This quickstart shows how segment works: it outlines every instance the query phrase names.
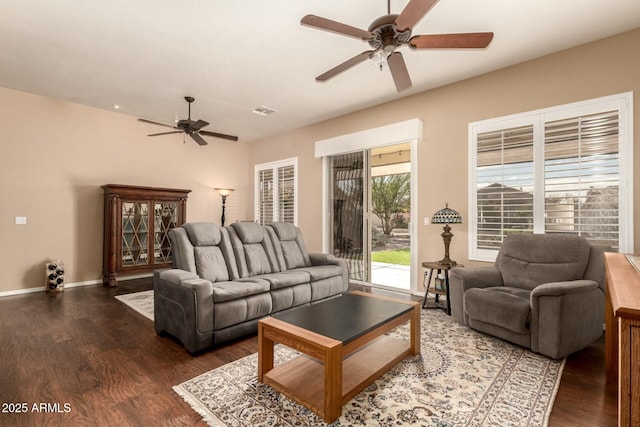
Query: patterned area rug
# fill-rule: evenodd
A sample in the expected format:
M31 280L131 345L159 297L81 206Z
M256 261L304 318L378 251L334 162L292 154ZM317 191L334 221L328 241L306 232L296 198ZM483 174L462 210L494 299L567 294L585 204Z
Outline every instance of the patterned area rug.
M345 405L341 417L331 426L381 426L414 425L443 427L456 426L547 426L551 410L564 365L564 360L556 361L453 323L450 317L439 310L422 310L421 356L407 358ZM175 391L212 426L322 426L326 424L313 413L257 381L257 353L208 372L174 387ZM297 353L279 344L275 350L276 365L297 356ZM390 334L408 339L408 326L401 326Z
M144 291L135 293L119 295L115 296L115 298L126 304L134 310L146 317L152 321L154 320L154 301L153 290Z

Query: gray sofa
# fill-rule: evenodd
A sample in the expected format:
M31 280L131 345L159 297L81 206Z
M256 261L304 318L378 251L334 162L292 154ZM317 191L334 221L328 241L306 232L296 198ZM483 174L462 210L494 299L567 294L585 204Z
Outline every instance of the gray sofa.
M605 275L603 256L603 248L590 245L586 239L573 235L514 234L505 237L494 266L452 269L450 273L450 292L452 316L453 320L472 328L528 348L552 358L558 359L583 348L599 338L603 334Z
M258 320L275 312L289 310L340 295L348 290L348 274L346 262L331 255L308 253L307 249L299 229L288 223L276 223L266 226L250 222L239 222L226 227L220 227L212 223L188 223L169 232L173 254L173 269L155 271L153 276L155 329L158 334L168 334L178 338L189 352L193 353L257 331Z

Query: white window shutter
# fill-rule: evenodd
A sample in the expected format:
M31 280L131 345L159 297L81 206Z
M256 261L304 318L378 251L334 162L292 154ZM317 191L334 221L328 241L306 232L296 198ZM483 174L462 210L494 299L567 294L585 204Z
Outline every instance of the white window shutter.
M265 225L278 221L285 222L289 222L297 225L297 158L294 158L270 163L255 165L255 218L258 223Z

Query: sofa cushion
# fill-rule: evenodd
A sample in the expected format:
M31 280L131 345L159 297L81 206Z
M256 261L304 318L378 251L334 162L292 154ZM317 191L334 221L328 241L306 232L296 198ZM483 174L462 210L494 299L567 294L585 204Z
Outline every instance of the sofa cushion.
M255 276L272 272L271 265L264 249L261 244L244 244L244 250L248 273L249 276Z
M168 234L171 246L172 262L173 268L180 269L195 273L196 271L193 249L194 247L184 227L178 227L168 230Z
M290 223L286 222L276 222L271 224L271 226L274 230L278 238L282 241L296 240L297 233L294 225Z
M310 281L310 273L303 271L286 271L288 272L273 273L259 277L269 282L271 286L271 289L277 289L303 284L308 284Z
M305 263L305 258L296 241L282 241L281 246L285 262L286 268L289 270L294 269L300 267L304 267L308 264Z
M236 223L232 223L231 225L237 233L240 239L243 244L257 243L261 243L264 239L264 230L263 226L257 223L251 222L238 222Z
M275 222L266 227L267 232L273 240L275 252L282 270L290 270L311 265L310 257L307 249L299 229L290 223L282 222Z
M268 292L270 288L270 284L266 281L258 278L253 278L249 279L240 279L236 281L214 283L213 288L213 299L215 303L224 302L262 293Z
M183 225L189 236L189 238L194 246L215 246L219 245L222 237L220 227L213 223L199 222L191 222Z
M231 226L225 229L228 233L229 238L237 261L237 269L240 277L250 277L280 271L277 260L275 255L272 241L262 225L250 222L231 223Z
M228 281L230 278L225 259L221 250L218 246L202 246L194 248L194 254L196 269L198 276L212 282Z
M479 320L483 322L499 326L520 334L525 334L530 332L529 326L530 320L530 301L529 303L530 292L524 289L502 286L498 287L478 288L469 289L464 295L464 310L470 318Z
M587 240L574 235L526 234L510 234L504 240L495 263L501 272L505 286L521 288L531 290L542 283L576 280L583 278L589 259L590 245Z

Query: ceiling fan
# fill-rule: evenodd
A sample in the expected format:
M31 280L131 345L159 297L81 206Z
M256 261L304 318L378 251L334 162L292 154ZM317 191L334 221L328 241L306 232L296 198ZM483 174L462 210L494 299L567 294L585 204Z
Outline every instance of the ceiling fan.
M207 142L203 139L201 135L210 136L235 141L239 140L237 136L228 135L219 133L206 131L201 129L210 124L203 120L199 120L195 121L190 118L190 108L191 104L195 99L189 96L184 97L188 104L188 118L177 121L176 125L171 125L152 121L140 118L138 119L139 121L156 125L172 128L178 130L167 132L155 133L147 136L155 136L180 133L188 135L200 145L207 145Z
M307 15L301 19L301 24L360 39L367 42L373 49L361 53L316 77L316 81L323 82L370 58L379 56L387 62L398 92L408 89L412 84L402 53L395 50L404 45L408 45L414 49L428 49L487 48L493 37L493 32L446 34L420 35L412 36L412 29L432 7L436 4L439 0L411 0L400 14L390 14L390 0L388 0L387 14L378 18L371 23L367 31L345 24L313 15Z

